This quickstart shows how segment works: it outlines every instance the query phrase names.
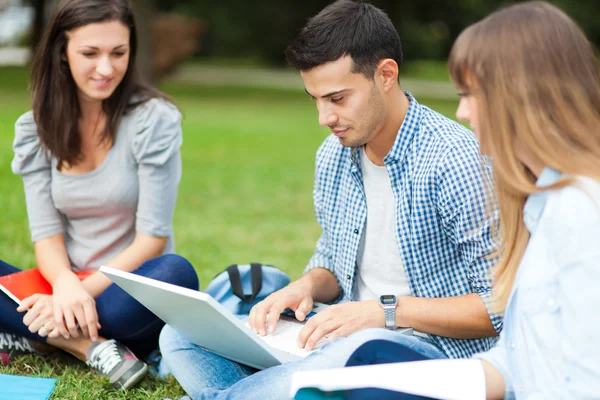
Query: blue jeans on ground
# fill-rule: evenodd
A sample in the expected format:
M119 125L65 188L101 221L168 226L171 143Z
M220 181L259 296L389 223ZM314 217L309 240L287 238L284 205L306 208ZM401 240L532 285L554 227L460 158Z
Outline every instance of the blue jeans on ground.
M108 339L114 339L126 345L140 358L144 358L158 346L158 338L164 322L115 284L111 284L96 300L96 307L101 327L99 335ZM192 265L183 257L172 254L167 254L147 261L134 271L134 274L196 290L199 286L198 277ZM0 291L0 331L16 334L41 342L46 343L46 338L40 336L36 333L31 333L22 321L24 314L16 311L17 306L14 301ZM20 270L0 260L0 277Z
M183 388L194 400L203 399L236 399L261 400L289 398L291 379L294 372L344 367L356 350L366 343L375 340L382 340L391 342L399 348L406 348L412 351L404 353L414 357L414 353L427 359L447 358L446 354L432 342L427 339L397 333L383 329L369 329L358 332L348 337L335 340L302 360L285 364L259 371L216 355L188 341L167 325L162 330L159 341L163 357L160 370L163 374L170 373L177 379ZM403 354L399 351L399 358ZM403 361L414 360L409 358Z

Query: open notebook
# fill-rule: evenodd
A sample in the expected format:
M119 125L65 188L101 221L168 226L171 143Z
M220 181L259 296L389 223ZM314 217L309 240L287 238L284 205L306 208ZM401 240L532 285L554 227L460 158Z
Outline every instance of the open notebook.
M331 398L336 394L343 398L345 391L356 389L371 388L376 388L439 399L456 400L484 400L486 392L484 371L480 360L473 359L465 360L458 360L432 360L349 367L336 369L297 372L293 375L290 398L308 398L300 394L309 388L317 389L323 395L315 395L309 398Z
M0 290L2 291L18 304L20 304L22 300L34 294L52 294L52 287L45 279L37 267L32 269L26 270L0 277ZM94 272L87 271L89 272L76 272L76 274L80 280L83 280Z

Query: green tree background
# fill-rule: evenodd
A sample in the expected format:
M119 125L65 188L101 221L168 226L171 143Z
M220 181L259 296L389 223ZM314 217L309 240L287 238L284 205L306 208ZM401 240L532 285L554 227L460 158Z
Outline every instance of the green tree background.
M331 2L327 0L260 0L256 1L240 0L157 0L160 10L201 17L209 24L209 31L203 42L201 55L209 56L254 58L274 64L284 63L283 51L288 43L294 38L307 19ZM370 2L386 11L398 29L403 45L406 59L445 59L456 36L467 26L475 22L494 10L506 5L520 2L512 0L371 0ZM597 21L600 16L600 0L550 0L556 5L563 9L581 25L592 42L600 45L600 25Z

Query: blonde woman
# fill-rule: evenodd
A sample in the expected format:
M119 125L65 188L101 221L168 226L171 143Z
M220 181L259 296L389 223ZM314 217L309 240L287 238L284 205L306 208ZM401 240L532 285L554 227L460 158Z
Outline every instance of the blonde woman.
M469 123L480 142L481 152L489 157L493 165L495 187L501 218L498 237L502 244L501 258L494 271L496 309L504 313L504 327L497 345L490 351L476 355L484 364L487 398L598 398L600 392L600 189L600 75L595 51L579 27L559 9L545 2L529 2L512 6L494 13L464 31L453 46L449 62L449 72L462 95L456 117ZM404 357L397 348L397 360L388 352L384 357L370 344L356 350L347 365L368 364L395 361ZM383 345L393 353L393 345Z

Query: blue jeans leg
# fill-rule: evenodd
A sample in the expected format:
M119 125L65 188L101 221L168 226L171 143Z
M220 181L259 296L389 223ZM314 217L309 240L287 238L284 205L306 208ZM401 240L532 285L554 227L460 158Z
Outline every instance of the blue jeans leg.
M99 333L103 337L116 340L125 343L139 358L144 358L158 346L158 337L163 326L164 322L143 306L136 300L115 284L111 284L96 300L96 307L102 328ZM199 287L198 277L192 265L183 257L172 254L168 254L146 261L132 273L195 290ZM3 293L0 293L0 330L24 336L37 341L45 343L47 339L31 332L22 322L24 314L16 312L17 304ZM0 260L0 276L22 271Z
M162 375L172 374L189 396L194 399L209 397L211 392L216 395L221 391L256 372L256 369L234 362L210 352L190 342L177 333L174 329L167 325L162 330L159 341L162 358L158 373Z
M344 367L354 352L362 345L373 340L386 340L413 350L416 353L428 358L446 358L445 353L432 342L415 336L409 336L382 329L369 329L358 332L346 338L339 339L327 345L320 351L315 352L303 360L274 367L245 376L247 370L243 373L237 373L230 365L240 365L220 357L217 365L215 359L206 355L207 351L186 341L169 328L165 328L161 336L160 343L164 361L171 372L190 396L195 399L251 399L263 400L288 398L293 372ZM224 364L230 364L225 373L219 371Z

